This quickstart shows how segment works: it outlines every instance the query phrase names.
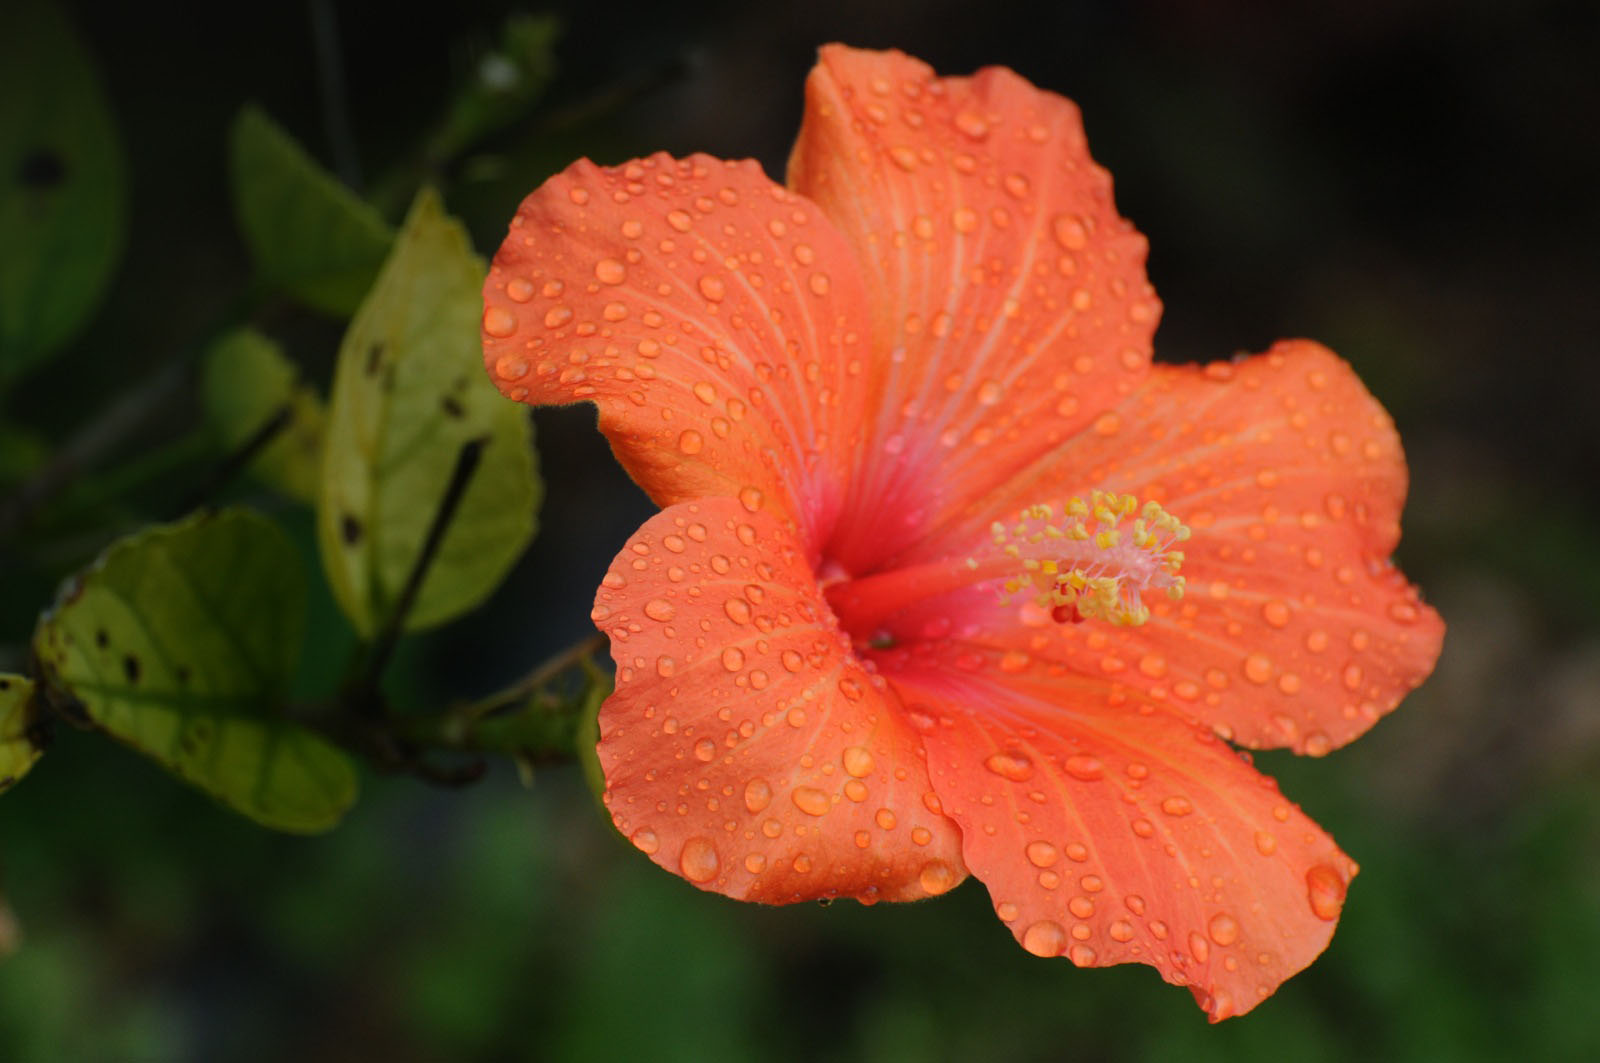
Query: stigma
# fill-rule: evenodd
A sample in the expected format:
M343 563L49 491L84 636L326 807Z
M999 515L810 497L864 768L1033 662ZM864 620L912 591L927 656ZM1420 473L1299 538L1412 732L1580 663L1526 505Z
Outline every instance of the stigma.
M1073 497L1058 511L1047 503L1027 507L1013 524L995 522L991 527L991 544L1017 568L1000 583L1003 604L1025 594L1059 620L1099 620L1118 626L1136 626L1148 621L1151 612L1144 600L1146 593L1162 593L1175 600L1183 596L1184 578L1180 573L1184 554L1173 547L1189 538L1189 528L1154 501L1140 502L1134 495L1093 491L1088 499ZM993 571L992 557L967 559L970 571Z

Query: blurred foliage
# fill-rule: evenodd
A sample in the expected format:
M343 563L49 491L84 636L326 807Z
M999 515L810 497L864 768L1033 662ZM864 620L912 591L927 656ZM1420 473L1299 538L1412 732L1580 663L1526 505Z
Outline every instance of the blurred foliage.
M245 107L233 124L230 157L234 195L239 223L263 281L282 287L307 304L333 315L349 317L366 294L388 252L393 236L375 210L322 170L286 133L255 107Z
M0 1058L229 1060L790 1059L1591 1059L1600 1051L1587 1003L1600 993L1600 566L1593 552L1600 456L1589 408L1599 389L1595 158L1597 10L1574 2L1358 5L1280 12L1247 4L886 2L881 4L565 6L560 21L467 4L419 20L341 6L338 38L297 5L259 12L243 30L219 13L169 19L141 8L6 5L0 20L0 672L26 674L30 619L55 585L110 547L113 558L202 500L244 505L285 532L298 569L315 570L319 514L302 507L317 391L372 349L347 322L383 266L403 207L432 184L469 237L425 194L413 211L459 291L471 248L493 248L520 197L578 154L612 162L658 149L756 157L781 174L814 46L829 39L903 48L952 73L1000 62L1082 104L1095 157L1115 174L1118 205L1152 240L1151 276L1167 305L1157 348L1167 360L1205 359L1295 333L1325 338L1352 361L1399 421L1414 475L1400 560L1452 625L1437 675L1374 733L1326 760L1257 759L1363 866L1329 952L1247 1017L1208 1028L1188 997L1140 967L1085 972L1017 950L975 881L929 904L762 909L699 893L616 840L578 766L544 766L592 718L603 681L539 682L538 658L585 636L589 596L613 553L650 507L615 469L589 410L540 412L541 452L553 512L529 552L500 566L449 624L397 638L387 670L371 675L375 642L470 433L446 438L411 503L411 538L356 623L322 580L309 580L305 652L289 691L298 720L356 693L394 716L329 736L387 770L426 776L485 749L521 765L532 794L507 769L456 795L375 779L333 835L305 839L257 830L147 761L66 725L23 783L0 797ZM0 695L0 765L37 756L36 701ZM145 418L110 444L85 445L137 395ZM376 174L364 190L316 162L349 156ZM530 517L540 487L529 473L501 518ZM45 475L62 455L89 455L60 483ZM288 410L283 429L252 452L253 432Z
M302 380L299 369L273 340L247 327L224 335L206 354L201 383L201 397L207 417L227 452L247 447L263 432L272 432L272 438L251 460L251 471L267 485L300 502L314 504L320 488L326 413L322 397ZM278 418L286 418L286 424L277 425Z
M102 295L123 247L126 218L124 163L118 138L93 62L56 8L40 0L19 0L0 9L0 396L8 380L60 347L83 327Z

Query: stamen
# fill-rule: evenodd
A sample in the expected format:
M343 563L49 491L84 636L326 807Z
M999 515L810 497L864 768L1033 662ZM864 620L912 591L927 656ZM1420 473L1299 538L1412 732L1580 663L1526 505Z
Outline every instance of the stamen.
M1141 505L1135 496L1093 491L1087 499L1072 497L1058 514L1051 505L1031 505L1008 524L998 522L991 526L991 547L964 559L937 561L825 585L825 595L844 629L868 641L898 612L941 595L982 583L996 586L1003 605L1025 594L1061 621L1096 619L1116 625L1139 625L1150 617L1142 595L1161 590L1175 600L1183 595L1184 579L1179 573L1184 555L1172 546L1189 538L1189 529L1153 501Z
M1140 625L1151 615L1141 596L1147 590L1163 590L1174 600L1183 595L1184 579L1179 573L1184 554L1170 547L1189 538L1189 529L1154 501L1141 505L1135 496L1093 491L1088 501L1074 496L1059 516L1050 505L1030 506L1010 529L997 521L991 528L991 540L1002 553L1020 563L1020 571L1003 581L1003 602L1031 590L1033 600L1059 618L1097 619L1121 626Z

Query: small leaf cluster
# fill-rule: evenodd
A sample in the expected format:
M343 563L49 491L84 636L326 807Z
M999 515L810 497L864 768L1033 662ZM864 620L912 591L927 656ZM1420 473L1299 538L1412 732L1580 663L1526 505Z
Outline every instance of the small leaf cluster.
M451 622L484 603L534 538L542 489L528 411L499 397L482 370L479 324L485 264L426 177L535 104L553 69L554 21L519 17L418 151L419 163L387 183L412 203L398 224L327 171L260 107L244 106L231 125L226 158L236 221L256 275L237 312L183 354L151 387L191 386L220 454L176 518L104 536L92 562L71 566L18 655L0 651L0 793L29 772L61 722L112 736L229 808L278 831L315 832L333 828L357 798L359 762L448 782L471 780L484 765L461 756L502 752L523 764L572 756L582 714L592 715L609 682L589 661L593 641L558 654L494 697L422 714L388 705L382 681L401 635ZM126 165L104 86L68 22L50 6L31 2L0 9L0 405L25 376L71 345L93 318L121 256L127 215ZM79 470L73 465L119 426L112 416L86 430L87 444L55 455L20 431L0 430L0 543L28 540L36 515ZM322 578L359 645L338 688L298 701L293 689L306 636L309 580ZM273 333L269 307L345 322L325 389L302 366L317 361ZM249 475L265 504L216 507L211 500L238 475ZM310 506L318 566L285 530L283 517ZM101 491L130 514L150 470L141 468ZM193 458L185 452L145 462L155 468ZM32 559L51 554L35 541Z

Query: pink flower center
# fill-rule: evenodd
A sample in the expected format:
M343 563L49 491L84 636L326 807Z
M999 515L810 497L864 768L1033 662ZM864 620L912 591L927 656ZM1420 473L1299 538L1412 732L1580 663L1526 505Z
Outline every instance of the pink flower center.
M1134 496L1094 491L1088 500L1072 497L1059 512L1047 503L1027 507L1009 523L993 523L989 543L969 557L909 566L853 580L825 583L825 594L845 630L868 639L898 612L930 598L980 584L990 585L1003 605L1024 594L1061 621L1095 619L1121 626L1142 625L1151 613L1143 599L1146 592L1163 592L1175 600L1183 595L1182 552L1172 548L1189 537L1189 529L1154 501L1141 504Z

